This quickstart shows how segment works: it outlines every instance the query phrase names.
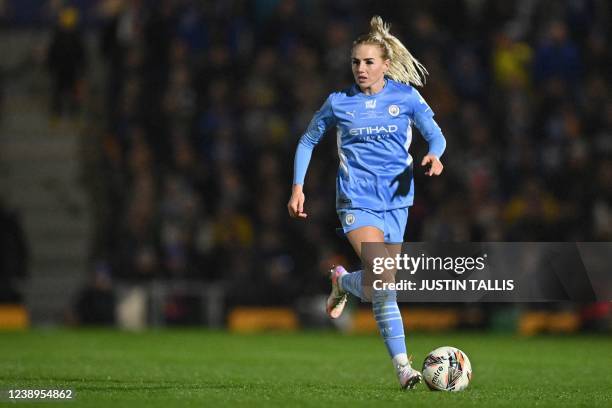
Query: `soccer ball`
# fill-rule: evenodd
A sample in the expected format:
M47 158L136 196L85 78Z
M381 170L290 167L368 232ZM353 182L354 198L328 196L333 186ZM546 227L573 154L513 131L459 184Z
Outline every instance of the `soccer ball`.
M456 392L464 390L468 386L472 376L472 371L471 364L466 354L462 351L454 347L445 346L436 349L429 353L424 362L422 372L425 382L431 390L436 390Z

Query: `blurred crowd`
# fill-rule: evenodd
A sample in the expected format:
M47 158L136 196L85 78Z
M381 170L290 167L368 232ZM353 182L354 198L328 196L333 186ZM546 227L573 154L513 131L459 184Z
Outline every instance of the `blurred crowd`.
M28 276L29 254L29 250L19 215L16 211L13 210L0 199L0 305L4 303L11 303L15 304L23 301L22 291L23 283Z
M301 294L318 293L327 287L323 271L332 263L358 264L346 240L337 236L334 191L338 160L332 131L315 150L305 183L307 221L289 220L286 208L292 179L294 147L328 93L351 85L350 54L352 40L367 30L370 17L375 13L392 23L392 31L430 71L423 93L447 139L444 176L432 179L416 174L416 201L410 212L406 241L612 241L612 127L610 5L607 1L492 0L404 1L257 1L133 0L100 2L94 24L59 24L55 32L93 30L104 65L104 105L87 130L99 136L99 153L91 179L95 187L98 226L92 258L106 263L113 277L141 280L156 278L190 278L231 283L236 303L288 303ZM419 163L427 147L416 131L411 153ZM78 86L88 67L80 64L69 87Z

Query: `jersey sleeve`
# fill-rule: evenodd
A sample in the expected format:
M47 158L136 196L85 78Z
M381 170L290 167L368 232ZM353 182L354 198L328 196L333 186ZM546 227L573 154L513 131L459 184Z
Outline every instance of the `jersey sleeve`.
M319 110L314 115L306 131L300 138L296 151L294 165L294 173L293 184L303 184L308 166L311 158L313 149L319 142L327 130L335 124L335 119L332 107L332 96L330 95Z
M411 116L411 118L429 145L429 154L432 154L439 158L442 156L446 147L446 140L440 128L433 118L434 113L424 99L416 89L413 89L409 101Z

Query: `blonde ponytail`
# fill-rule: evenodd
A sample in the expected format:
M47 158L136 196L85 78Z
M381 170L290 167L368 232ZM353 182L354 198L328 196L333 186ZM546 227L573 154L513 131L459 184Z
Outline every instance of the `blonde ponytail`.
M401 41L390 33L390 25L384 22L380 16L374 15L370 22L370 32L357 38L353 43L353 47L360 44L375 44L380 46L383 52L383 59L390 59L390 65L386 75L396 81L417 86L423 86L426 81L427 70L419 61L415 59L401 42Z

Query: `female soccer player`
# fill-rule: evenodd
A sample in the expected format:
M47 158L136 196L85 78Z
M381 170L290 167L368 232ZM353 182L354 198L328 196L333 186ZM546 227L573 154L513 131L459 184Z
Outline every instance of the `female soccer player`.
M413 160L408 151L412 139L411 126L413 121L429 144L429 152L421 161L421 166L428 166L425 174L429 176L440 175L443 169L440 158L445 149L446 141L433 118L434 113L412 85L422 86L427 71L389 31L389 26L377 15L370 21L370 32L357 38L352 47L352 71L356 84L346 90L330 94L320 110L316 112L307 130L300 139L295 156L293 188L287 208L291 217L305 220L303 183L313 149L329 127L336 126L338 153L340 162L337 180L336 207L344 232L357 254L365 265L361 250L361 243L385 243L390 247L402 242L410 207L413 203ZM373 291L372 300L374 316L391 358L402 388L411 389L421 380L421 373L411 367L406 351L403 323L394 293ZM348 292L365 300L362 284L362 271L349 273L340 265L330 270L332 290L327 302L327 311L331 318L338 318L344 309Z

